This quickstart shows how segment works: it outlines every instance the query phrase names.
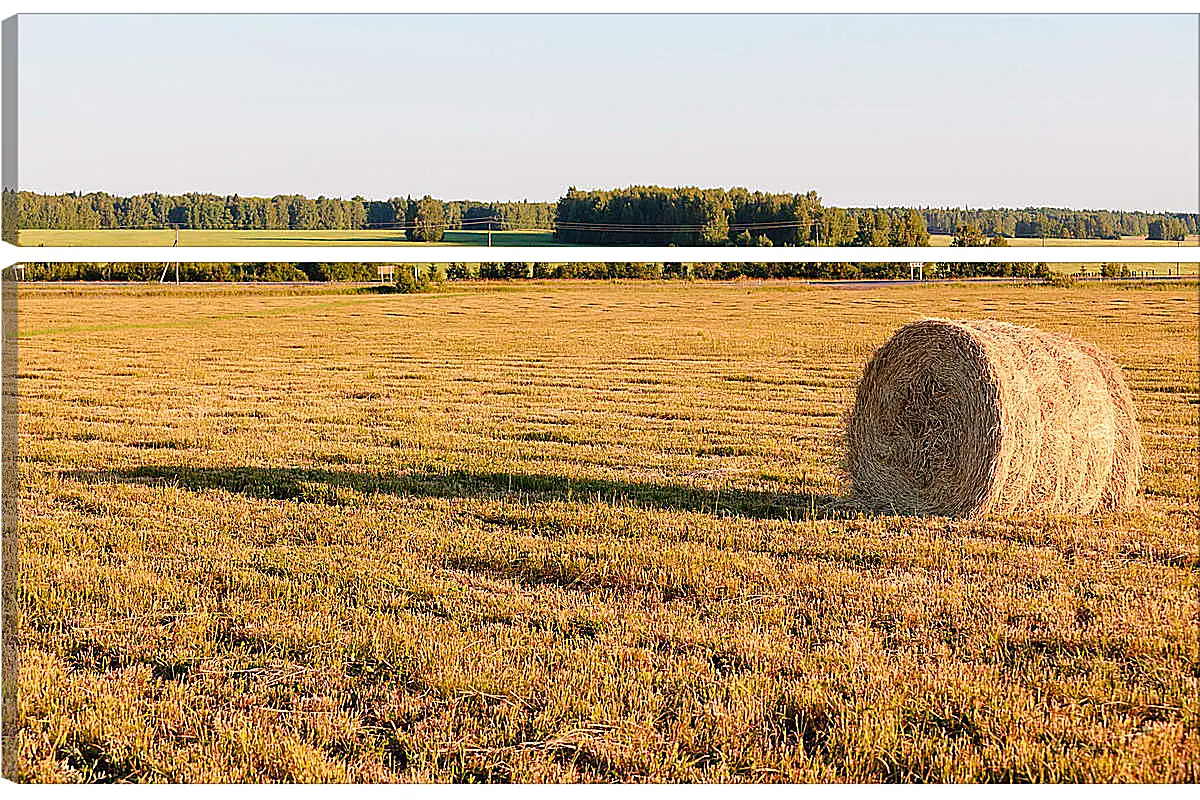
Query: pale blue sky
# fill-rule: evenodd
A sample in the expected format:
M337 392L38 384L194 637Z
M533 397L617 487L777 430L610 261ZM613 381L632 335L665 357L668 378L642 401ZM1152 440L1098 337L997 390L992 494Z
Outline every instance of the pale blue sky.
M1197 210L1200 97L1196 16L861 16L205 15L22 15L20 21L20 184L39 191L282 193L376 198L427 193L444 198L553 200L567 189L650 183L819 192L828 203L843 205L1050 205L1157 210Z

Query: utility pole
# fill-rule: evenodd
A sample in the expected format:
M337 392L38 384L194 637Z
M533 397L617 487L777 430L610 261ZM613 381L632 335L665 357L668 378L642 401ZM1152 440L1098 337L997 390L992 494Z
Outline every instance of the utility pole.
M174 234L174 241L172 247L179 247L179 224L173 224ZM164 264L164 269L160 277L160 283L165 283L167 272L171 267L171 263ZM175 283L179 284L180 280L179 269L179 263L174 261Z

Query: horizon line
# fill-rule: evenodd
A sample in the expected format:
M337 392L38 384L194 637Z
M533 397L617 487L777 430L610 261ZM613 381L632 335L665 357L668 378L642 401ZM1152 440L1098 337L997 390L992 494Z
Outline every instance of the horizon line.
M742 186L702 186L698 184L685 184L673 185L633 183L605 188L583 188L570 186L558 197L548 200L528 199L483 199L476 197L439 197L428 192L397 194L384 198L372 198L361 195L309 194L302 192L249 193L190 190L179 192L160 190L119 193L103 189L51 191L21 187L14 190L47 196L64 195L85 196L93 194L103 194L115 197L130 197L143 195L183 196L188 194L265 199L282 196L351 201L358 197L367 202L387 202L393 199L431 197L442 202L529 203L554 204L572 189L587 192L617 191L638 186L651 186L672 189L690 188L729 191L737 189L766 194L795 195L816 192L821 206L848 209L868 209L900 208L909 209L1004 210L1055 209L1078 211L1179 215L1200 214L1200 202L1195 210L1131 208L1117 208L1097 206L1079 206L1044 204L1011 205L909 204L829 204L816 189L780 191ZM4 191L15 191L6 186Z

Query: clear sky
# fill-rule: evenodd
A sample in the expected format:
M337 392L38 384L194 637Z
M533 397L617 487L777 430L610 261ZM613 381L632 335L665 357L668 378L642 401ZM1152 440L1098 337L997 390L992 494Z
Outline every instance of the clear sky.
M427 193L444 198L554 200L570 186L594 188L635 184L736 186L775 191L818 191L827 203L843 205L1057 206L1197 211L1200 176L1198 24L1196 16L861 16L199 15L22 15L19 24L20 185L38 191L278 193L377 198Z

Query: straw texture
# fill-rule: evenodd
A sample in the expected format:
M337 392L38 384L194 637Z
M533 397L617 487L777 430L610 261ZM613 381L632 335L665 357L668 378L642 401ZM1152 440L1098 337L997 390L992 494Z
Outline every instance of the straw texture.
M863 374L847 424L847 469L856 501L868 508L902 514L929 514L973 518L1023 509L1061 515L1130 508L1136 501L1140 475L1140 438L1133 401L1119 368L1094 346L1062 335L994 321L956 321L928 319L905 326L875 353Z

